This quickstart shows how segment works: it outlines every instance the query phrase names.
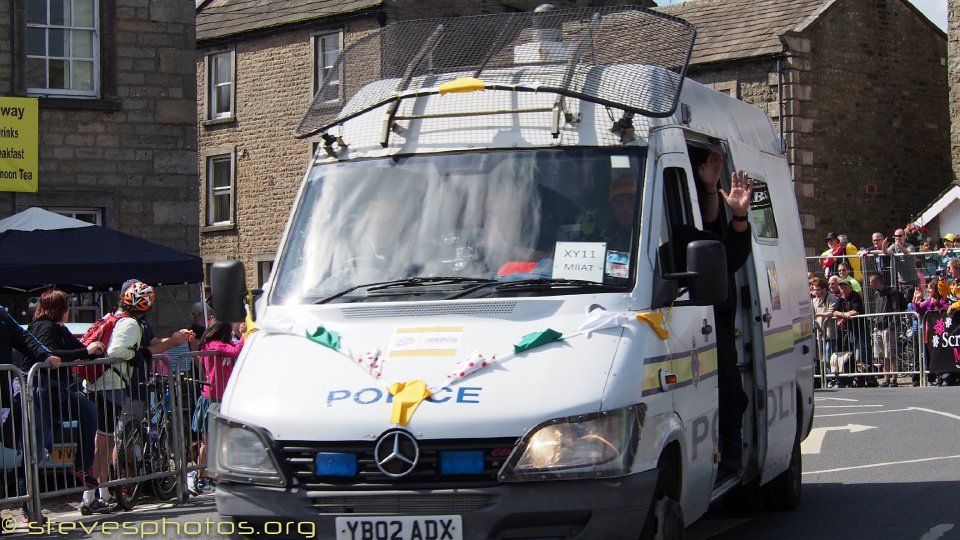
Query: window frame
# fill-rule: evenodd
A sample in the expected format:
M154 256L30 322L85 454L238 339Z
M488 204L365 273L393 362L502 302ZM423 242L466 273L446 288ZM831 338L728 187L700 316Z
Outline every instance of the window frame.
M87 222L89 221L77 217L78 214L90 214L95 216L95 221L92 225L103 226L104 221L103 210L100 208L89 207L91 208L77 207L48 207L50 206L44 208L44 209L57 214L74 219Z
M326 29L313 32L310 37L311 42L313 77L313 94L315 97L323 80L320 74L322 69L332 69L336 65L336 61L328 68L324 68L321 64L324 55L321 48L324 38L335 36L337 42L338 50L337 59L342 55L344 47L344 32L342 28ZM338 103L342 101L343 95L343 71L341 65L338 69L337 73L338 87L338 96L336 100L329 100L328 103Z
M276 254L264 254L253 256L253 262L255 266L255 277L256 288L262 289L269 279L275 263Z
M115 30L111 24L113 9L112 0L91 0L93 7L93 27L85 27L49 24L49 0L44 0L47 4L48 19L45 24L27 22L27 0L14 0L14 51L15 65L14 76L17 93L25 96L42 98L91 101L101 99L106 94L105 87L112 87L113 80L109 73L113 68L104 64L111 64L109 51L114 47L113 39L107 39ZM48 54L49 37L45 41L45 54L41 56L29 54L27 42L30 28L63 29L67 32L75 30L92 32L92 57L76 58L85 61L92 61L92 90L76 90L68 88L30 87L27 64L31 58L42 58L48 61L52 58L66 60L69 64L74 57L68 55L52 57ZM46 74L46 80L49 85L49 65Z
M231 47L209 51L204 56L205 98L205 123L211 123L230 122L236 120L237 86L237 76L236 49ZM224 85L229 84L231 89L229 99L229 111L222 113L217 113L215 103L216 88L213 82L213 74L215 65L214 57L229 55L229 62L230 69L229 82L221 83Z
M757 183L753 194L753 198L750 203L749 217L753 233L758 240L775 241L779 239L779 230L776 221L772 198L769 194L769 184L763 175L750 172L748 172L749 176ZM767 192L767 197L766 201L758 200L758 196L763 192Z
M237 182L236 159L236 148L232 147L210 149L203 153L202 172L202 221L201 232L210 232L235 229L237 220L236 188ZM211 165L217 162L222 162L225 157L229 164L229 185L226 189L227 193L214 193L213 178L215 168ZM213 221L213 214L214 208L213 197L228 195L229 219L225 221Z

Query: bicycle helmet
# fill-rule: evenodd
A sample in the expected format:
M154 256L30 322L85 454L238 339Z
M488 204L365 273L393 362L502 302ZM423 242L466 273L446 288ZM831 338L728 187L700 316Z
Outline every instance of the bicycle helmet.
M152 308L155 301L155 290L150 286L141 282L133 282L124 292L122 298L122 303L128 306L133 310L140 312L145 312Z

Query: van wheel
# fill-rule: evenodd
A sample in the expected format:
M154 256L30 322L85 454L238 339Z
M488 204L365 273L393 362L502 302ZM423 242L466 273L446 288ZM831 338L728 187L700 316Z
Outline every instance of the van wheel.
M801 495L802 465L800 439L798 434L795 440L788 468L770 482L762 487L765 509L786 511L795 509L799 506Z
M640 538L654 540L683 540L685 536L684 520L679 502L663 494L654 502L651 514L644 528L644 534Z

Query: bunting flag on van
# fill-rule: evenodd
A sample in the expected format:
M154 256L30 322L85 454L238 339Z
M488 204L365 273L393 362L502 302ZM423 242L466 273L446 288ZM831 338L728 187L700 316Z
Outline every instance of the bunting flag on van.
M313 332L309 332L305 335L309 340L339 352L341 346L339 333L328 330L322 326L318 326Z
M430 385L419 379L390 384L382 380L383 368L386 357L376 348L357 354L343 347L340 333L331 330L308 316L295 318L283 315L266 320L258 321L259 330L265 333L297 335L339 353L369 374L371 378L386 386L393 399L390 422L404 426L408 424L422 401L447 385L451 384L493 364L517 357L519 353L558 341L562 341L601 330L627 326L633 320L649 324L659 338L665 341L670 335L664 324L663 312L640 313L632 317L625 314L612 313L600 308L592 311L577 332L566 335L550 328L524 335L509 354L486 356L478 351L474 351L456 364L443 380Z
M667 340L669 336L668 330L664 327L663 320L663 313L659 312L649 312L636 315L636 319L640 322L644 322L650 325L658 337L662 340Z
M391 384L387 389L393 397L393 403L391 413L390 422L402 426L408 425L414 413L422 401L433 394L422 380L413 380L407 382Z
M514 353L517 353L548 344L555 341L559 341L563 339L563 335L561 333L548 328L544 331L536 332L523 336L520 342L514 345Z

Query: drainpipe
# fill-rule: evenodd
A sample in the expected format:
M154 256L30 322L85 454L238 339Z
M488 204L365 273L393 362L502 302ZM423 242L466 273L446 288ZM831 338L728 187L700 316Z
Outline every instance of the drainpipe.
M783 84L783 53L777 59L777 94L779 117L779 126L781 146L781 152L786 155L787 147L787 143L785 139L785 131L784 124L785 120L784 115Z

